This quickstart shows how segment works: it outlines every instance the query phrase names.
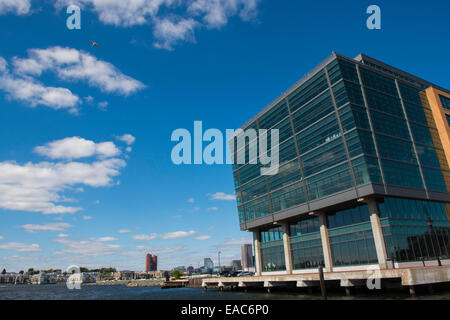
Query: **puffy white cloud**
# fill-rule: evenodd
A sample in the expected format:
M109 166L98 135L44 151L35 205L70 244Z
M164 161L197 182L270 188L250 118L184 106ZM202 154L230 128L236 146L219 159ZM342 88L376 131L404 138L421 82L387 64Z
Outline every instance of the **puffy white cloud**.
M83 216L82 219L85 220L90 220L94 217L90 216Z
M9 73L7 69L6 64L2 64L2 60L0 58L0 89L6 92L9 98L21 101L33 107L40 105L46 106L55 109L67 109L74 114L77 110L77 106L81 101L79 97L71 92L69 89L60 87L48 87L36 80L30 77L18 77Z
M67 223L45 223L43 224L27 224L19 226L21 228L28 232L33 233L37 231L64 231L68 228L72 227L73 226Z
M71 48L55 46L44 49L28 49L28 59L13 58L13 62L15 73L25 75L39 76L45 71L53 71L61 80L76 81L85 81L91 86L96 87L105 92L124 95L128 95L145 87L141 82L126 75L121 72L113 65L105 61L100 60L86 52Z
M237 14L244 20L248 20L256 16L257 11L257 7L259 0L195 0L188 6L188 11L202 16L204 21L209 28L220 28L227 24L229 17L233 16Z
M98 143L78 137L70 137L67 138L50 142L43 146L39 146L34 149L35 152L41 155L54 159L75 159L94 156L95 155L102 157L113 157L118 155L122 152L111 142L104 142Z
M120 229L119 228L118 233L129 233L132 231L128 229Z
M13 161L8 161L0 162L0 208L8 210L18 210L36 212L41 212L45 214L53 214L74 213L82 209L79 207L61 205L60 202L72 202L73 200L67 198L62 195L67 189L80 188L81 186L100 187L111 185L115 176L119 175L120 171L126 164L124 160L117 158L109 158L92 161L91 163L71 161L67 162L45 162L20 164Z
M184 238L188 237L197 233L197 232L192 230L190 231L179 231L167 233L160 236L163 239L173 239Z
M180 18L164 18L162 19L155 19L154 24L153 36L156 40L153 45L157 48L169 50L173 50L173 46L182 41L195 42L194 29L198 26L198 22L191 18L186 19Z
M81 6L85 9L94 11L98 16L100 21L105 24L126 27L137 25L153 25L154 46L161 49L172 50L177 43L185 41L191 42L195 41L194 31L205 26L209 28L220 28L226 25L232 16L238 16L245 21L252 19L257 15L258 0L120 0L75 0L75 3ZM58 0L55 5L60 8L70 3L74 3L74 0Z
M209 194L210 198L213 200L220 200L231 201L236 199L235 195L227 194L226 194L223 192L218 192L214 194Z
M183 1L169 0L123 0L119 1L115 0L58 0L56 3L57 7L62 7L70 4L75 3L84 8L89 9L97 13L99 20L108 25L121 26L129 27L135 25L142 25L148 23L158 12L162 5L170 6L175 2L180 3Z
M30 11L31 5L30 0L0 0L0 15L7 14L24 15L29 13Z
M192 197L188 199L187 202L190 203L194 203L195 201L196 200Z
M0 249L7 250L11 250L21 252L34 252L42 250L38 244L29 244L13 242L8 242L10 243L0 244Z
M97 241L104 242L118 241L117 240L119 239L112 237L101 237L97 239Z
M117 139L120 141L124 142L128 145L132 145L135 141L136 139L133 135L129 134L125 134L121 136L117 136Z
M56 236L59 238L67 238L68 236L68 234L62 233L61 233Z

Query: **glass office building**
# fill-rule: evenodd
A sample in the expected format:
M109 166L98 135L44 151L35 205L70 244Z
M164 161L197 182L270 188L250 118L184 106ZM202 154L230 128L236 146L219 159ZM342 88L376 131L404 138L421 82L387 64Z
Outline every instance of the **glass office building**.
M450 172L446 156L450 143L443 143L440 133L443 129L436 122L428 88L441 92L441 109L449 108L449 91L362 54L353 59L334 53L245 125L241 129L279 129L279 169L276 175L261 175L261 164L252 164L247 151L246 163L232 165L241 230L253 231L255 243L255 257L258 272L292 272L312 269L322 265L330 271L337 268L374 265L387 268L406 263L450 263L450 246L449 201ZM234 141L235 160L239 151Z

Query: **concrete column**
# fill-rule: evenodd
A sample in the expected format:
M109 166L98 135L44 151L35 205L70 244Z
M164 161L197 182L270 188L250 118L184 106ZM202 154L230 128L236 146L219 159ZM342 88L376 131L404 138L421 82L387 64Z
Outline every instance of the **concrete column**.
M254 231L253 233L254 237L254 241L255 259L255 275L257 276L261 276L262 272L262 265L261 246L261 239L260 232L258 231Z
M375 199L367 199L365 202L367 203L370 215L370 218L372 229L376 250L379 265L381 269L387 269L387 252L383 234L377 203Z
M333 268L333 261L330 241L328 232L328 228L327 223L326 214L322 212L319 212L318 215L320 219L320 232L322 244L324 258L325 266L325 271L328 272L332 272Z
M292 274L293 267L292 258L291 244L290 239L290 234L289 225L287 222L282 224L283 236L284 254L285 256L286 274Z

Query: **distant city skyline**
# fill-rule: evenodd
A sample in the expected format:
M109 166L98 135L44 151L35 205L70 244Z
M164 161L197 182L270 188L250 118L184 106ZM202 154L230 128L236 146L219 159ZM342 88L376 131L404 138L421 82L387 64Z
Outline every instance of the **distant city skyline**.
M209 257L217 267L219 250L221 263L242 259L241 245L253 243L252 235L240 230L231 165L175 165L171 160L171 133L178 128L193 130L193 121L202 121L205 128L239 128L333 51L352 57L361 52L414 74L446 88L450 87L448 48L450 2L430 0L425 7L422 1L414 0L407 4L391 1L380 4L382 15L382 30L369 30L366 25L368 3L347 0L306 2L237 0L234 7L221 6L221 0L202 10L188 7L187 2L158 2L158 11L149 10L149 1L138 1L135 6L98 5L97 1L81 1L81 29L68 30L66 1L26 1L10 1L11 5L0 7L0 138L0 270L61 269L74 265L90 268L113 267L119 270L143 271L147 252L158 256L158 269L169 270L181 265L199 267L205 257ZM416 39L427 39L426 47ZM98 43L95 48L88 40Z

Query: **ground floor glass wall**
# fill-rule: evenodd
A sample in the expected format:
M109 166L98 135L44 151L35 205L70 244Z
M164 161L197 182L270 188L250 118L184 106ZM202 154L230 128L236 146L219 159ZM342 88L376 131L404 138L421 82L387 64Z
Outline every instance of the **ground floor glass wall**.
M318 217L311 218L299 221L290 225L291 245L292 261L294 270L299 269L317 268L319 266L324 265L324 261L321 238L320 231L320 222Z
M261 232L261 248L262 270L263 272L276 271L282 271L286 270L284 249L283 240L283 233L281 227L273 227L265 230Z
M373 264L378 262L372 230L369 213L367 205L362 205L354 208L338 211L328 217L329 234L333 260L334 267L345 266L362 265Z
M379 202L380 215L382 223L388 258L396 262L405 262L435 260L438 258L443 259L450 259L450 226L447 216L445 204L441 203L426 201L386 198Z

